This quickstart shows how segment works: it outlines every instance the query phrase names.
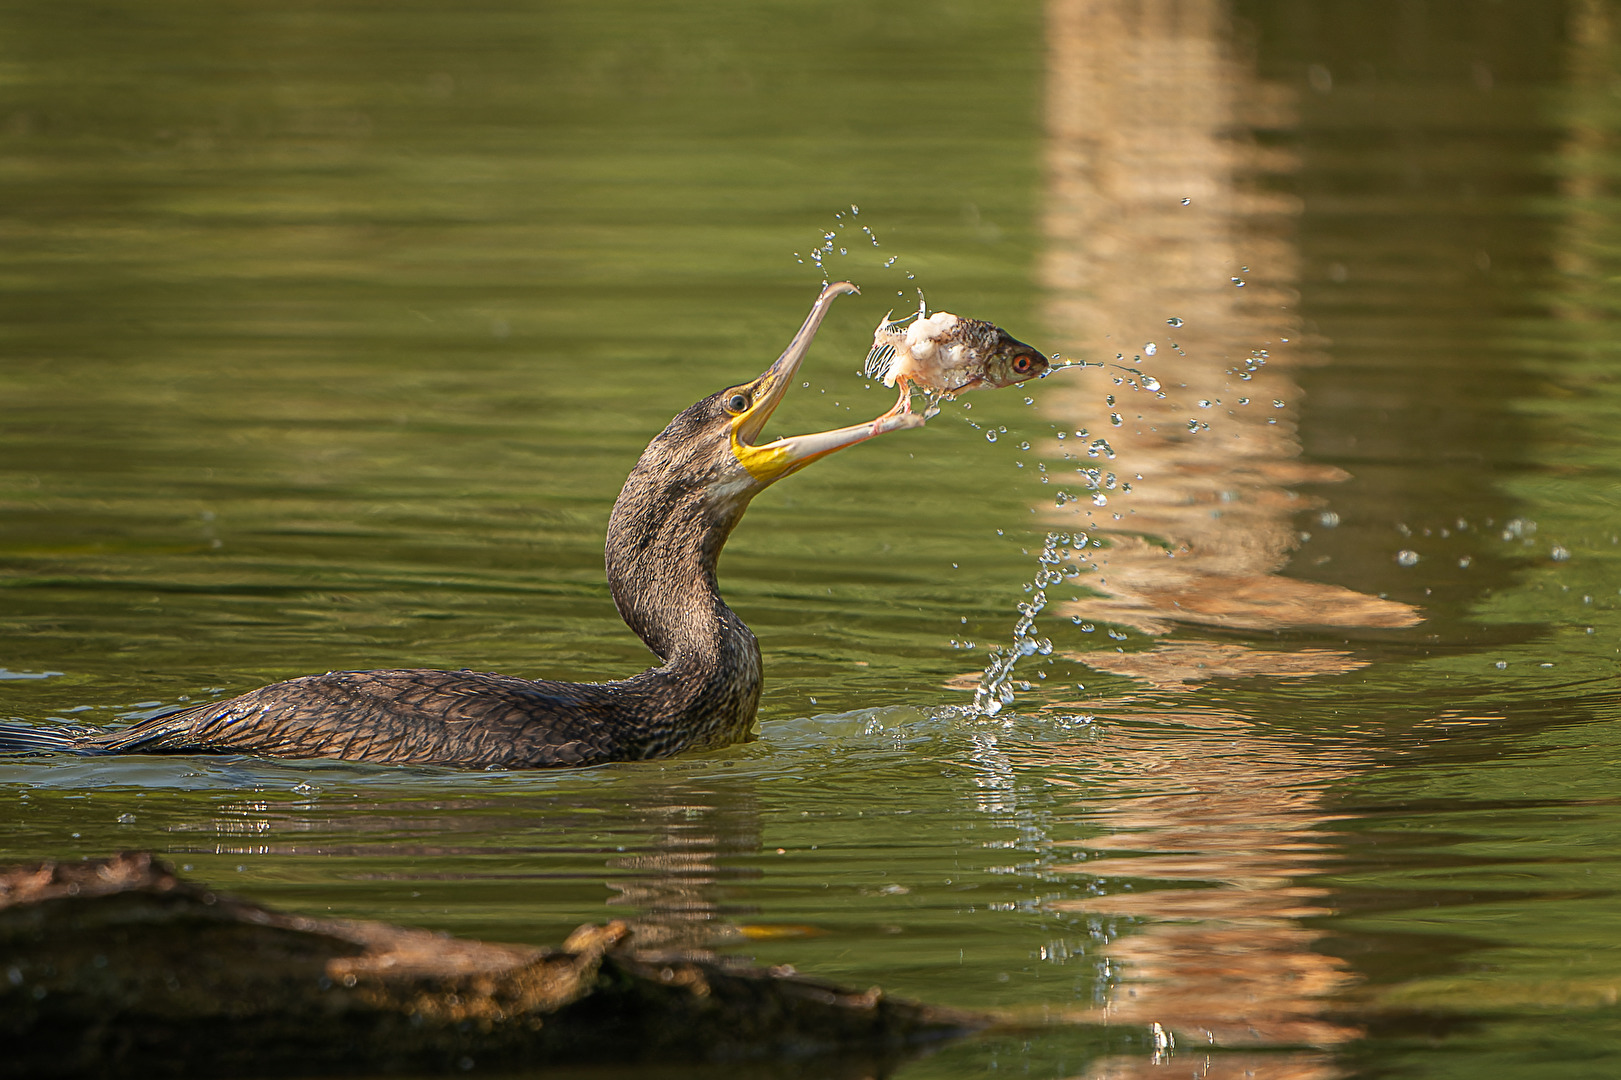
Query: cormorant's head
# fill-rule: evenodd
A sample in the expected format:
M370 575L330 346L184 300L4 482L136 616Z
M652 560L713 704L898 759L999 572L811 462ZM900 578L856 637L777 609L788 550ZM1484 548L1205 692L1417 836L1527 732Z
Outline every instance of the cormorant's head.
M866 423L759 444L760 433L790 386L832 300L841 294L859 292L853 284L840 282L825 287L796 336L777 360L756 379L724 389L681 412L649 446L626 489L641 491L643 482L656 485L669 494L675 489L700 490L706 503L723 518L735 519L753 496L777 480L837 450L893 430L922 426L924 417L910 412L891 412Z

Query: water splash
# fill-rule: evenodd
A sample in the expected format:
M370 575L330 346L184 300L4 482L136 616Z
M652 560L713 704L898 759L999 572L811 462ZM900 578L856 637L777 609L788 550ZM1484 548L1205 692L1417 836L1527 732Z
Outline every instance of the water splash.
M1020 616L1014 627L1012 644L994 647L975 694L972 710L979 715L994 716L1014 700L1014 669L1021 658L1031 655L1050 655L1053 647L1050 639L1039 636L1035 620L1047 604L1045 589L1062 581L1065 575L1058 567L1064 560L1063 549L1072 546L1079 547L1087 542L1086 534L1049 533L1038 557L1038 570L1033 580L1024 587L1031 594L1030 599L1016 605Z
M852 231L847 238L843 231L848 226L856 226L873 249L881 247L880 239L872 226L853 221L861 212L858 205L851 204L849 210L834 212L832 227L819 229L820 239L808 254L809 261L819 270L824 288L835 276L854 279L857 275L850 265L841 264L842 269L835 269L831 264L835 257L852 257L850 240L857 239ZM882 265L886 269L894 266L900 255L891 255ZM800 252L793 252L796 262L803 265L808 257Z

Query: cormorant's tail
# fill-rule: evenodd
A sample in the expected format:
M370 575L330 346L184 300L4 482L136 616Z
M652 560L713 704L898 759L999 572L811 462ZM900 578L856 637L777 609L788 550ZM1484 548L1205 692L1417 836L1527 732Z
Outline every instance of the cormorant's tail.
M65 726L57 727L37 727L29 725L12 723L0 723L0 754L40 754L69 752L86 753L97 753L96 749L84 746L86 737L101 733L89 728Z

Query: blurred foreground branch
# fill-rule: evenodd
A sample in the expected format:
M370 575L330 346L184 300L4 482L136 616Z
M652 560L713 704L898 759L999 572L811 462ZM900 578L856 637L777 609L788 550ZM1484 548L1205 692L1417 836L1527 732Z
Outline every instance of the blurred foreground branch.
M7 1047L0 1075L28 1077L331 1074L512 1068L554 1063L652 1063L774 1061L772 1075L784 1075L783 1060L817 1058L818 1075L880 1075L921 1046L984 1026L975 1016L887 999L878 988L859 993L784 971L757 969L711 956L638 951L625 923L581 927L557 950L473 941L378 923L306 918L283 914L185 882L147 853L76 862L0 866L0 1037Z

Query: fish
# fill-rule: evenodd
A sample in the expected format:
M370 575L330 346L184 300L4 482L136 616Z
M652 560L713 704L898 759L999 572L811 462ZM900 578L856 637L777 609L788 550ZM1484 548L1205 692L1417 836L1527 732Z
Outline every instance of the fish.
M950 399L969 390L1003 387L1044 375L1051 366L1046 356L993 323L940 311L929 315L921 304L917 313L895 321L890 311L879 323L863 370L866 377L881 380L885 386L900 386L900 397L893 412L909 412L912 389L921 390L933 399Z

